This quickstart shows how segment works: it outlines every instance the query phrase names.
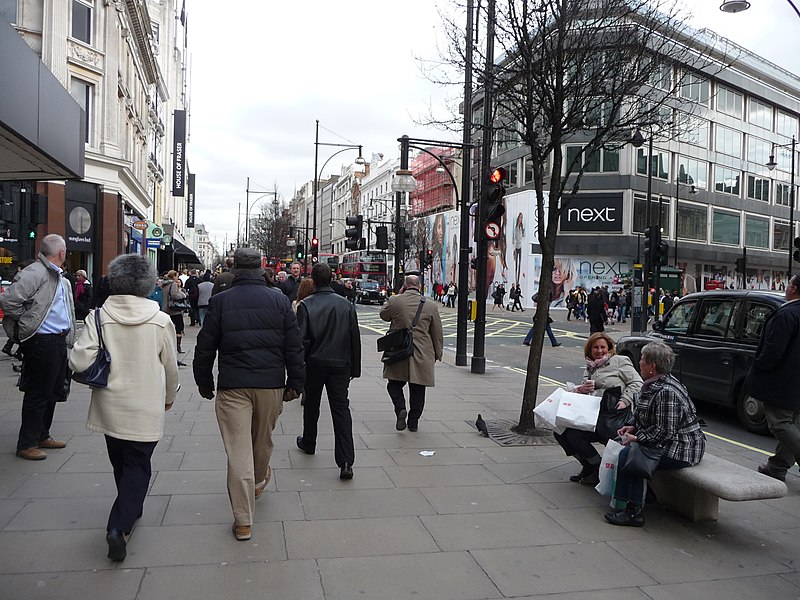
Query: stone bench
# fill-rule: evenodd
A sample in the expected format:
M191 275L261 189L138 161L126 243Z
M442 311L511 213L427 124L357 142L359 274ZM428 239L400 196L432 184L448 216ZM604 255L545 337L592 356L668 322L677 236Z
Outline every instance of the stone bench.
M718 517L720 498L729 501L743 501L779 498L785 496L788 491L785 483L746 467L706 453L699 465L677 470L657 471L650 484L658 499L659 503L677 512L693 522L708 521L716 521Z

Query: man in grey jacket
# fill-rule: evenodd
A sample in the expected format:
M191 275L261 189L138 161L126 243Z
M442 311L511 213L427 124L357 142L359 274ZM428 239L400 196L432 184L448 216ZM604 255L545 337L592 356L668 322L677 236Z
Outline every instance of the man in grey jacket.
M11 287L0 296L0 306L5 314L3 325L9 335L19 340L23 356L23 370L20 388L24 393L22 408L22 419L17 446L17 456L29 460L44 460L48 455L41 449L57 449L66 447L66 443L52 438L50 433L56 402L63 398L67 367L67 348L74 342L75 324L73 297L70 281L63 276L62 266L66 256L65 240L55 233L43 237L38 260L17 274Z

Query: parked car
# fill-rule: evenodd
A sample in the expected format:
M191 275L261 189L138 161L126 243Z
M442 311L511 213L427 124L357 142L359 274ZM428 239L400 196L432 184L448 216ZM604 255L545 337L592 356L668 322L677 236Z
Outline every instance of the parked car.
M762 403L744 392L743 385L759 343L765 323L779 306L786 302L783 293L754 290L709 290L688 295L678 300L662 321L653 324L653 331L642 335L621 337L617 344L617 352L628 357L638 366L641 348L647 343L657 340L662 341L671 347L676 356L673 373L686 387L693 400L734 407L739 420L748 431L766 435L768 431Z
M386 291L382 289L378 282L373 280L357 280L356 302L361 304L372 303L384 304L386 300Z

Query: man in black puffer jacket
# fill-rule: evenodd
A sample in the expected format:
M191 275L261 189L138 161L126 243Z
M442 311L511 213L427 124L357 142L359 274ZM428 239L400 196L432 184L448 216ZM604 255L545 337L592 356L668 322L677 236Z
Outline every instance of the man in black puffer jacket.
M331 270L327 264L319 263L313 267L311 275L315 285L315 292L299 303L297 315L305 352L305 359L309 369L305 391L305 400L303 415L303 435L296 438L297 447L308 454L314 454L315 450L322 389L326 389L331 410L335 441L335 460L341 470L340 479L353 479L352 467L355 458L352 431L352 422L349 406L348 391L350 379L360 377L361 365L360 335L355 306L343 297L336 294L331 287Z
M255 500L261 495L271 477L272 431L282 410L283 401L297 397L304 388L305 378L304 354L296 317L286 296L274 288L268 288L261 272L261 256L254 248L240 248L234 255L234 277L230 288L211 297L201 331L198 336L193 367L195 381L201 397L214 399L213 363L219 353L219 375L215 408L228 459L228 490L234 516L234 534L237 540L250 540Z

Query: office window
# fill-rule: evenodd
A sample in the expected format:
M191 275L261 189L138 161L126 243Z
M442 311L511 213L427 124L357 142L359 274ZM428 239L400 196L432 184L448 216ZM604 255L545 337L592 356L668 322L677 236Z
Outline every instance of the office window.
M662 62L649 65L651 68L648 83L654 87L667 91L671 90L671 69L669 65Z
M17 18L17 0L0 0L0 15L4 16L11 24L16 24Z
M659 179L669 180L669 153L664 151L654 150L653 157L651 162L652 176ZM647 176L647 169L648 157L646 148L638 148L636 158L637 162L636 167L637 174L643 175Z
M714 208L713 214L712 231L712 242L716 243L739 246L740 241L740 225L741 215L738 213L723 212Z
M613 151L601 148L601 150L589 158L584 157L584 172L588 173L611 172L619 172L619 155L617 151ZM567 170L581 151L582 147L573 145L566 148L566 166ZM572 172L577 172L578 168L576 165Z
M526 157L524 164L524 184L532 183L534 179L533 161L530 157ZM550 173L550 164L549 166L550 157L548 156L543 166L543 173L544 177L548 177Z
M84 125L85 129L86 143L90 145L91 122L93 110L93 85L74 77L71 81L71 94L75 99L84 111Z
M766 165L769 160L772 148L771 143L752 136L748 136L747 141L747 160L762 165Z
M748 103L748 121L752 124L767 130L772 130L772 107L755 99L750 99Z
M659 197L653 196L649 207L650 215L650 223L655 225L659 223L659 205L660 203L660 219L662 230L667 233L670 229L670 217L671 213L669 200L662 198L662 202L659 203ZM646 196L642 194L634 194L634 209L632 229L633 233L644 233L647 213ZM665 232L663 237L668 237Z
M682 156L678 156L678 182L689 185L693 185L699 189L708 189L708 163L706 162Z
M743 115L743 95L723 86L718 86L716 97L716 107L718 111L741 119Z
M679 201L678 206L678 210L677 229L679 238L703 242L707 242L708 214L707 206L690 203L683 201Z
M726 127L716 126L715 131L715 151L739 158L741 158L742 152L742 133Z
M688 143L703 148L708 148L709 142L709 121L692 115L680 115L677 127L677 137L679 141Z
M773 224L773 250L779 250L788 251L789 247L792 242L788 223L775 220Z
M769 202L770 180L749 174L747 176L747 198L749 198L766 202Z
M710 94L710 84L708 80L700 76L693 73L687 73L685 76L681 85L681 95L682 97L707 106Z
M769 219L750 215L745 215L745 247L754 248L758 248L769 249Z
M781 182L776 182L775 199L775 205L788 206L790 205L790 200L791 188L790 184ZM795 199L797 196L797 191L795 188Z
M789 138L793 136L798 137L798 118L779 111L777 111L776 118L776 133Z
M89 0L72 0L72 37L88 44L92 43L92 9L93 3Z
M736 195L740 195L740 186L741 172L725 167L717 165L715 168L715 172L714 189L717 191Z

